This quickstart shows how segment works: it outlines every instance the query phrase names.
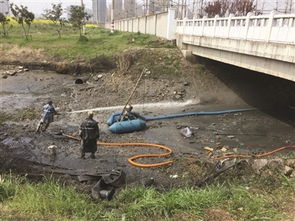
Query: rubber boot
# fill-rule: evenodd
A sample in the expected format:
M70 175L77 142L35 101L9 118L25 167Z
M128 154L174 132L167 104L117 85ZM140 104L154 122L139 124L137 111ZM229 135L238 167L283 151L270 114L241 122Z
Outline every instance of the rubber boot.
M95 153L91 153L90 157L91 159L95 159Z

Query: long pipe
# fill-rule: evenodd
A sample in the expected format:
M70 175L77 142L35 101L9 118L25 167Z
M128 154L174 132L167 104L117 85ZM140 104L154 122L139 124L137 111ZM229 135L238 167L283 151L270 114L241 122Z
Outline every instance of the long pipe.
M146 117L142 116L142 119L146 121L158 120L175 118L188 116L199 115L215 115L231 113L242 112L250 111L256 109L250 108L246 108L248 109L237 109L218 111L211 111L213 112L207 111L193 112L181 113L177 114L163 115L152 117ZM121 113L116 113L112 115L112 123L116 122L117 117L121 115Z
M156 116L154 117L145 117L146 122L147 121L156 120L169 119L173 118L189 116L198 115L216 115L229 113L242 112L254 110L249 108L247 109L235 109L231 110L217 111L207 112L209 111L193 112L183 113L167 115Z

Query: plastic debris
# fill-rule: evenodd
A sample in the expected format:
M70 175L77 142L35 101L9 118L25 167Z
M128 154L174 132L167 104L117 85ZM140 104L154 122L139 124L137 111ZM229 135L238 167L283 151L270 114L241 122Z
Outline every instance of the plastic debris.
M222 147L220 150L223 152L226 152L227 150L227 148L226 147Z
M177 173L176 175L170 175L170 178L174 179L178 178L178 177Z
M191 137L193 134L193 133L189 127L186 127L182 129L181 128L180 132L183 136L187 137Z
M204 149L212 152L214 149L210 147L207 146L202 149Z

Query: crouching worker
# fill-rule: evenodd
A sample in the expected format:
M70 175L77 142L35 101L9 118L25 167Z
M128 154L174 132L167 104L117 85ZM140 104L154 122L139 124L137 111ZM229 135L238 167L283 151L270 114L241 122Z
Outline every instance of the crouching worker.
M132 106L128 104L125 109L123 113L123 115L122 120L124 121L129 120L133 120L138 119L145 120L144 117L143 117L139 114L135 112L132 111L133 107Z
M90 153L92 154L90 156L93 160L95 157L95 153L97 150L97 140L99 137L99 129L98 124L93 118L93 112L88 112L88 116L83 122L80 127L80 132L79 134L81 138L81 158L84 159L85 159L85 153L91 152Z
M38 124L36 132L40 132L40 129L43 133L48 128L49 124L53 122L54 120L54 115L56 115L58 114L55 109L52 101L48 101L48 103L47 104L43 106L43 112L41 116L41 119Z

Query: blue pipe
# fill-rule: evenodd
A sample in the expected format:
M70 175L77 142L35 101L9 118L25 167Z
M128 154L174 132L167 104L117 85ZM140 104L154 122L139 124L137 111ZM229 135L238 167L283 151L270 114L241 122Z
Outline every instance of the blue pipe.
M254 110L255 109L249 108L247 109L236 109L230 110L216 111L208 112L204 111L198 112L193 112L174 114L168 115L164 115L152 117L142 117L143 120L148 121L156 120L169 119L173 118L189 116L196 115L215 115L231 113L242 112ZM109 126L116 122L121 113L117 113L119 112L115 113L107 120L107 123Z
M173 118L189 116L196 115L216 115L229 113L242 112L254 110L255 109L235 109L233 110L216 111L208 112L204 111L198 112L193 112L183 113L167 115L158 116L152 117L146 117L145 120L147 121L156 120L169 119Z

